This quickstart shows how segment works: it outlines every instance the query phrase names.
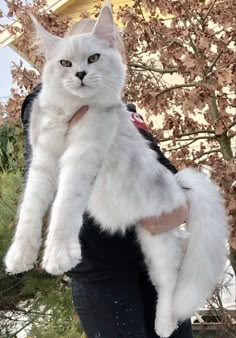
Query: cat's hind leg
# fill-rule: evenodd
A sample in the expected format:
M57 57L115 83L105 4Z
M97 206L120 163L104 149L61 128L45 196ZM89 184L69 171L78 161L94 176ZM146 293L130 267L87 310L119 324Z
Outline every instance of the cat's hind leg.
M137 230L138 238L145 258L150 278L158 293L158 298L156 310L155 329L156 333L161 337L169 337L177 327L177 320L173 316L173 297L177 281L179 268L182 252L178 239L174 230L162 234L154 235L152 234L141 226L137 226Z

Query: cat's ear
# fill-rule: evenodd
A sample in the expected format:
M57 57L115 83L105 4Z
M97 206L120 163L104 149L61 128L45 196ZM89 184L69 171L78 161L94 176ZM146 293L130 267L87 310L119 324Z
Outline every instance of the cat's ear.
M116 38L115 37L115 29L111 7L108 1L105 1L105 3L102 8L97 20L97 22L93 30L93 36L94 34L97 38L105 40L109 43L109 47L114 47Z
M30 16L35 28L36 32L36 39L34 44L36 45L40 53L45 55L47 57L45 58L50 58L51 55L54 48L61 39L61 38L55 36L46 31L40 24L36 18L30 13L29 14Z

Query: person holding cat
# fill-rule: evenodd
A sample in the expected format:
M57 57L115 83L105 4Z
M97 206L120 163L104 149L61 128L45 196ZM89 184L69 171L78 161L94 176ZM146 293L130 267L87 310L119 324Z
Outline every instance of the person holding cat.
M155 288L151 283L145 265L143 255L137 241L134 229L130 229L123 235L117 233L112 235L102 231L95 219L85 212L83 219L83 225L79 235L82 246L82 262L66 274L71 277L72 292L74 305L88 338L158 338L154 326L157 296ZM184 222L187 216L188 209L185 205L169 214L163 215L158 218L152 218L140 220L141 225L154 234L170 230ZM177 171L163 154L146 127L144 122L133 104L127 105L131 119L145 139L150 142L150 146L157 154L157 160L175 174ZM32 103L41 90L41 85L37 85L32 94L27 96L22 106L22 117L25 139L25 154L26 164L30 159L30 148L28 140L28 127ZM70 29L69 35L91 32L96 21L89 19L84 19ZM170 338L192 338L191 322L189 320L182 323ZM82 107L73 117L69 123L68 129L77 124L86 112L89 107ZM123 44L120 39L120 52L125 63Z

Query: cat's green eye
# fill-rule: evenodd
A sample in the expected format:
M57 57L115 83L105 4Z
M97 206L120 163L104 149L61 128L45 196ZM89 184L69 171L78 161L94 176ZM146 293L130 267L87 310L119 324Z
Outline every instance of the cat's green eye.
M60 60L61 65L65 67L72 67L72 62L68 60Z
M94 62L98 61L99 57L100 59L100 54L96 53L98 54L94 54L92 55L88 58L88 62L89 64L92 63L96 63Z

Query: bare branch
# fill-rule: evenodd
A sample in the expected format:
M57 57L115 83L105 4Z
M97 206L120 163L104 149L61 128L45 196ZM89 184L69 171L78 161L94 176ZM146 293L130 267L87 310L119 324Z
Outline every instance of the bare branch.
M43 316L52 317L52 314L48 313L45 313L45 309L44 311L39 311L25 310L18 307L17 306L14 310L15 312L19 312L24 313L27 315L28 314L33 314Z
M216 137L214 136L201 136L193 138L188 138L176 140L176 142L179 142L186 141L186 142L194 140L195 141L202 139L216 140Z
M22 332L27 327L33 323L33 321L28 321L28 322L15 332L8 338L12 338L17 337L18 333Z
M161 142L165 142L168 141L173 140L174 137L175 137L176 141L181 141L180 138L186 136L198 134L203 133L210 133L215 134L214 130L198 130L200 131L196 131L185 133L182 134L177 136L177 137L173 136L172 137L164 138L157 141Z
M211 73L214 67L221 56L224 52L224 50L221 50L216 56L212 62L212 63L209 67L208 69L208 73Z
M157 97L165 93L176 89L183 88L194 87L198 87L206 84L202 83L203 82L194 82L192 83L186 84L182 84L176 85L166 88L159 92L156 96Z
M202 19L202 25L204 25L206 20L213 8L217 0L214 0L211 4L206 14Z
M232 123L228 125L226 129L228 130L232 128L232 127L236 125L236 121L233 121Z
M138 0L138 4L141 15L144 21L145 23L146 21L145 17L143 13L143 9L139 1Z
M193 50L196 55L202 57L200 58L205 59L204 55L202 54L194 43L192 37L190 36L189 38L190 42L190 46L191 46Z
M209 74L213 69L217 62L225 51L225 50L222 49L216 56L212 62L213 63L209 66L208 71ZM232 41L232 39L231 39L226 43L225 44L226 48Z
M229 140L230 139L236 136L236 132L231 133L233 134L228 135Z
M166 149L166 151L170 152L179 150L185 148L183 147L188 147L188 146L198 140L194 140L186 144L181 145L181 146L174 148Z
M166 149L166 151L175 151L181 149L185 147L187 147L191 144L192 144L201 139L216 140L216 137L212 136L204 136L200 137L192 138L179 140L176 142L185 141L191 141L185 144L183 144L178 147L169 149Z
M202 154L193 158L193 161L200 158L204 156L212 153L216 153L221 152L221 150L219 147L218 149L210 150L206 152L205 152Z
M10 287L2 291L0 294L1 295L7 292L12 289L14 289L17 285L21 283L21 280L17 280L15 284L10 286Z
M217 35L220 34L220 33L225 31L224 27L223 29L221 29L218 31L213 31L215 32L211 34L210 33L209 38Z
M193 12L191 12L191 15L187 9L188 2L186 2L185 1L184 6L180 0L178 1L181 6L185 12L186 15L189 22L190 23L192 23L191 16L197 21L200 23L201 23L199 19L195 16ZM185 27L187 28L185 21L184 23Z
M181 6L185 12L185 13L190 24L192 24L192 17L196 20L201 24L200 20L195 16L193 12L191 12L191 15L189 12L187 4L189 3L185 2L184 6L181 1L178 1ZM202 57L200 58L205 59L204 55L201 53L200 52L194 43L192 38L190 34L189 39L190 43L189 43L193 50L196 55ZM185 21L184 24L187 31L188 28Z
M182 41L180 39L172 38L167 34L166 34L162 32L161 33L157 32L155 33L161 37L159 38L163 38L163 36L168 38L168 42L174 43L180 46L180 47L184 47L184 45Z
M134 68L142 69L143 70L156 72L162 74L167 74L167 73L171 74L179 71L178 70L177 68L164 69L160 69L143 64L132 63L128 63L128 66Z

